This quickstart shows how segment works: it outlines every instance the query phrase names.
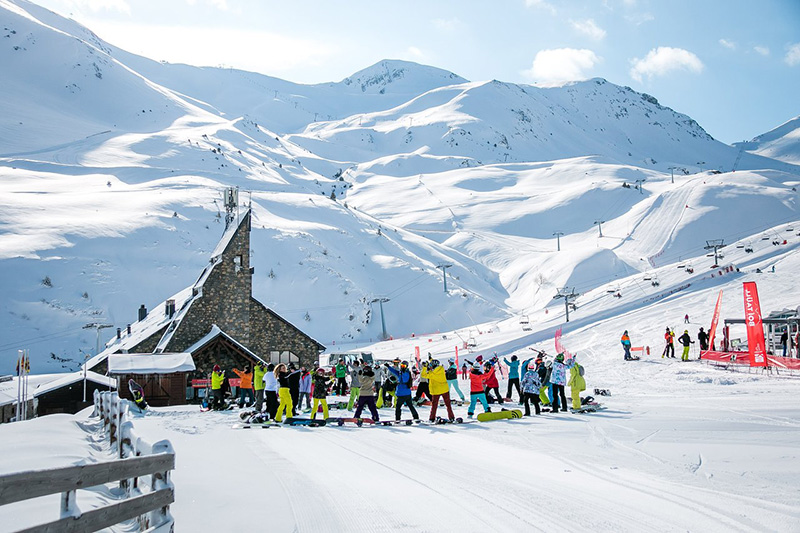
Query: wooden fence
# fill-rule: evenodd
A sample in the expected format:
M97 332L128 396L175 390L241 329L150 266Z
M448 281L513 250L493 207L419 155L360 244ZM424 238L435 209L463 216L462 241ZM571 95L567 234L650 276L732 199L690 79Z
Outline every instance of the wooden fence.
M168 507L174 501L174 489L168 475L175 466L175 454L169 441L163 440L151 445L135 435L132 424L128 418L128 402L119 398L115 392L95 392L94 396L95 408L93 415L101 419L104 432L119 458L113 461L51 469L27 471L0 476L0 506L42 496L61 493L61 516L58 520L19 531L26 532L78 532L95 531L136 518L140 531L157 532L173 532L174 523ZM114 503L83 512L76 506L76 491L118 481L124 498Z

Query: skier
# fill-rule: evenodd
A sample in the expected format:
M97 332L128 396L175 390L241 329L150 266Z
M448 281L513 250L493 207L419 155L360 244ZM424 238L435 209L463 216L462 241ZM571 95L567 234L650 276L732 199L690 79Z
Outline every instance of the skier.
M687 314L685 314L684 321L685 325L686 324L690 323L689 319L689 315Z
M564 353L559 353L553 362L550 379L552 386L552 412L556 414L559 410L559 406L561 406L561 411L567 411L567 404L565 394L565 386L567 382L566 373L567 369L571 366L572 360L566 363L564 361Z
M480 401L485 412L492 412L488 404L484 390L484 385L486 377L482 372L480 363L476 362L473 366L470 376L470 395L471 399L468 411L468 417L472 418L474 414L474 410L477 402Z
M508 366L509 370L508 378L509 376L506 398L511 399L512 390L512 386L516 388L521 403L522 401L522 393L520 387L519 373L520 363L516 355L512 355L511 360L503 359L504 363Z
M413 378L407 361L402 361L399 366L399 369L388 365L388 362L384 365L392 375L397 378L396 398L395 409L395 417L398 422L401 418L401 409L403 405L407 405L414 420L420 419L411 399L411 386Z
M579 410L581 406L580 392L586 390L586 385L584 377L584 370L583 366L577 363L575 355L572 357L570 368L570 375L568 385L571 390L572 406L573 410Z
M264 399L264 376L266 372L266 368L263 361L259 361L254 368L253 377L253 384L255 392L255 410L259 412L262 410Z
M369 409L374 422L379 422L379 414L376 406L375 397L373 392L374 376L374 371L370 365L364 364L358 374L359 396L356 407L354 418L360 418L365 404ZM351 382L351 387L354 385Z
M698 338L700 345L701 352L708 350L708 341L709 337L707 333L705 332L703 327L699 327Z
M302 408L303 399L305 399L308 410L312 408L310 396L311 394L312 376L303 366L301 370L299 386L299 391L298 408Z
M429 384L428 379L424 375L420 374L419 378L419 382L417 386L417 390L415 395L414 400L417 406L421 406L424 401L423 397L430 399ZM425 370L428 363L423 361L422 366L423 371Z
M688 330L685 330L683 335L678 338L679 342L683 345L683 351L681 359L683 361L689 361L689 356L690 344L693 344L694 342L689 335Z
M133 379L129 379L128 386L129 384L129 390L132 396L133 400L135 404L141 411L145 411L149 405L145 401L143 388L137 383Z
M250 370L249 365L245 365L244 372L234 368L233 372L238 375L240 379L239 392L239 399L238 403L240 408L245 406L250 407L254 401L253 388L253 374Z
M328 416L327 394L329 385L333 378L326 376L323 368L317 368L313 378L313 398L314 396L313 402L311 419L315 419L318 411L318 406L322 404L323 412L323 418L327 420Z
M530 416L530 407L529 403L532 402L534 406L536 415L541 415L541 410L539 404L539 394L541 386L541 379L539 374L536 369L537 365L534 363L530 363L522 379L522 398L525 408L525 416Z
M497 397L496 400L498 404L503 404L503 399L499 392L499 383L496 374L496 368L488 361L483 365L486 373L485 378L485 390L486 398L489 403L493 403L495 400L491 394L491 391L494 391Z
M277 422L281 422L285 413L288 417L292 416L294 406L290 390L290 378L295 375L299 374L301 370L295 370L291 372L284 363L279 363L274 370L274 375L279 384L279 391L278 393L280 402L274 419Z
M347 392L347 382L346 384L347 367L345 363L343 358L340 358L338 362L335 367L336 384L334 388L334 394L344 396Z
M626 329L621 338L621 343L624 349L624 360L633 360L630 352L631 346L631 342Z
M271 363L267 366L267 372L264 376L263 381L265 385L266 408L270 418L274 420L277 412L279 403L278 398L279 384L276 376L274 372L275 368L275 364Z
M466 399L465 398L458 384L458 369L455 363L455 359L451 357L448 361L449 365L445 373L448 385L448 390L452 387L456 392L459 396L462 402Z
M666 327L666 331L664 336L665 340L665 346L664 351L662 354L662 358L667 357L675 358L674 351L674 341L675 335L673 331L671 331L669 327Z
M360 395L360 383L359 379L360 367L360 362L356 359L348 369L350 376L350 394L347 409L352 410L354 409L354 405Z
M432 397L431 402L431 409L429 419L431 422L435 422L440 397L443 398L448 415L449 420L454 420L455 416L452 409L448 382L446 376L446 372L437 359L433 359L428 362L427 367L423 367L422 376L429 378L429 390Z
M465 379L464 380L468 379L468 366L466 362L462 364L461 371L461 379Z
M217 410L221 410L224 404L223 385L225 377L225 372L221 370L219 365L215 363L211 377L211 386L213 398L212 405L212 409Z

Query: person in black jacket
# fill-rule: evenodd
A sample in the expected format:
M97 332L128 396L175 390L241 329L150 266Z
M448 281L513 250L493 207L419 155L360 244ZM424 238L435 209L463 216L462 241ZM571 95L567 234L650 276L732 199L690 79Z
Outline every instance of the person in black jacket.
M709 346L708 345L709 335L705 332L703 327L700 327L698 335L698 339L700 346L701 351L708 350Z
M690 344L694 343L689 335L688 330L685 330L683 335L678 338L678 341L684 346L683 351L681 359L683 361L689 361L689 356Z
M290 362L287 369L291 372L288 379L289 389L293 404L292 405L292 417L296 416L296 411L299 406L299 393L301 372L297 371L295 364Z

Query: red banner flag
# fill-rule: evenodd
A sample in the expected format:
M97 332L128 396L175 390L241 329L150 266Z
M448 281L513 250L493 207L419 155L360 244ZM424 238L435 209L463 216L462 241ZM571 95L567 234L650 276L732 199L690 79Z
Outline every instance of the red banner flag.
M459 360L458 351L458 347L456 344L455 349L455 361L456 367L459 367Z
M420 350L418 346L416 346L415 349L415 357L417 365L417 368L420 369L421 367Z
M716 304L709 333L708 344L710 350L714 345L715 332L718 325L720 315L721 301L723 292L724 291L720 290ZM701 350L701 358L703 354Z
M755 282L744 282L743 286L745 319L747 331L748 347L751 367L767 367L764 332L763 329L760 305L756 284Z

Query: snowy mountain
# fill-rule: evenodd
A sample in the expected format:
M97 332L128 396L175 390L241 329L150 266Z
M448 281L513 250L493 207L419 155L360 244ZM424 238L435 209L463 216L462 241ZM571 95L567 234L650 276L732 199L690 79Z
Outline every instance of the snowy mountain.
M255 267L254 296L324 343L364 343L377 341L382 331L372 299L383 296L387 331L397 337L472 328L476 331L529 313L558 317L564 302L552 299L557 288L570 285L586 295L584 320L632 310L689 278L674 265L690 258L706 270L705 239L758 243L755 253L734 255L741 264L775 261L795 253L796 235L786 230L798 219L799 165L741 151L714 140L692 118L660 105L655 98L598 78L547 89L496 81L470 82L441 69L399 61L382 61L337 83L303 85L243 71L161 63L127 53L97 38L90 30L23 0L0 0L0 66L6 74L0 91L0 285L4 297L0 373L10 371L16 349L29 348L41 372L73 367L96 349L94 331L81 329L89 322L107 322L121 328L135 319L139 304L150 308L194 281L221 235L221 190L234 185L253 208L252 263ZM644 272L663 268L662 288L645 285L616 298L607 295L610 287L639 285ZM762 244L761 237L775 233L787 237L787 245ZM446 294L442 288L442 263L449 264ZM555 233L560 232L561 253L556 251Z
M764 156L794 164L800 164L800 115L773 129L766 133L760 135L748 142L740 143L735 144L746 150Z

